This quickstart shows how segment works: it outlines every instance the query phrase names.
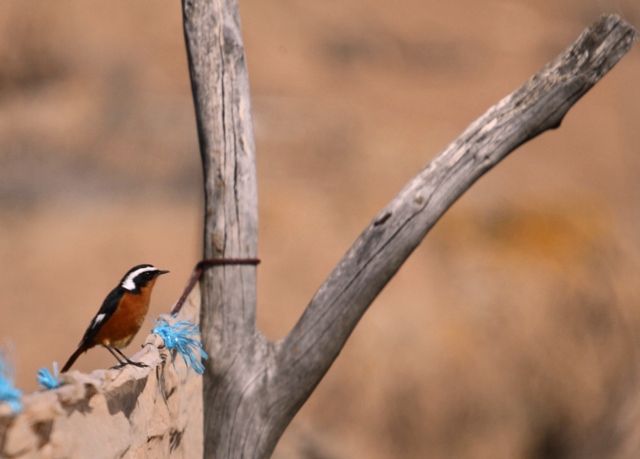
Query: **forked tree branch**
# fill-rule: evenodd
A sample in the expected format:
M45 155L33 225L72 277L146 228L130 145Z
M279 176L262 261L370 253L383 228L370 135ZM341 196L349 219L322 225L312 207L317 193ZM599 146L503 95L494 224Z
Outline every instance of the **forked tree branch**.
M371 222L315 295L293 330L281 342L269 343L255 328L255 266L220 266L207 268L201 285L203 344L211 358L207 361L203 395L204 411L205 457L227 458L231 457L268 458L284 429L324 376L367 308L443 213L483 174L523 143L549 129L557 127L570 107L614 66L638 37L634 29L615 15L604 16L581 34L574 44L512 94L491 108L404 187L398 196ZM204 258L256 258L257 212L255 162L248 82L236 0L183 0L185 31L205 178L206 205Z
M557 128L572 105L607 73L630 48L637 38L637 32L617 15L604 16L583 32L573 44L513 93L500 101L474 122L404 187L391 203L378 214L349 250L317 292L293 330L277 346L282 370L291 375L296 374L300 387L309 387L309 393L328 369L367 308L446 210L479 178L520 145L549 129ZM285 376L283 384L290 378Z

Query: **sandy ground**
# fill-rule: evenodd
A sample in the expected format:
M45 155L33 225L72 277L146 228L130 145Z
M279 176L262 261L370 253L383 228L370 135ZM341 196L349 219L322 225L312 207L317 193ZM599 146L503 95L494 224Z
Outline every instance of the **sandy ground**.
M640 49L638 45L570 111L560 128L526 144L474 186L442 219L366 314L336 363L292 424L275 456L282 458L507 458L638 457L638 373L640 213ZM18 387L34 391L37 368L67 359L105 296L130 266L147 261L172 272L157 283L150 316L134 350L159 314L168 310L180 293L201 251L201 175L178 1L7 0L0 3L0 312L0 340L14 362ZM616 12L639 27L640 6L631 0L503 1L334 0L322 2L249 0L240 3L252 91L258 155L260 214L259 323L266 336L276 340L290 329L323 279L373 216L395 195L402 185L487 108L519 86L576 38L579 32L603 12ZM91 350L76 366L86 371L113 364L107 351Z

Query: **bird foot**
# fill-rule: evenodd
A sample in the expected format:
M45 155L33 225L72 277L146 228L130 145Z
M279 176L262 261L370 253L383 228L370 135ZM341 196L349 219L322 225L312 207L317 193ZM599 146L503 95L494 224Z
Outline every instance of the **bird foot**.
M140 362L136 362L129 360L128 360L124 362L121 362L117 365L116 365L110 368L113 369L120 369L126 366L127 365L132 365L141 368L148 367L148 365L144 363Z

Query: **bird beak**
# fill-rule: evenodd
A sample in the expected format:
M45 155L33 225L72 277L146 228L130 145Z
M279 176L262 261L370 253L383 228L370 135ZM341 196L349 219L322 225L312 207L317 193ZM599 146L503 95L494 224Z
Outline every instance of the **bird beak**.
M171 272L167 270L159 270L157 274L158 275L160 275L165 274Z

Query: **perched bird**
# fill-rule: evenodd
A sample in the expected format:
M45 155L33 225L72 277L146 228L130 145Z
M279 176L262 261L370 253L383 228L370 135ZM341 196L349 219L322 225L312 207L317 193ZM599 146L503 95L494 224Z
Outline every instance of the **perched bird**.
M98 312L89 325L77 349L68 360L60 372L66 372L81 354L95 346L102 345L116 358L121 366L130 364L141 367L147 365L129 360L119 349L127 347L141 327L149 308L151 292L158 276L169 272L160 270L149 264L143 264L131 268L122 279L117 287L112 290L107 296Z

